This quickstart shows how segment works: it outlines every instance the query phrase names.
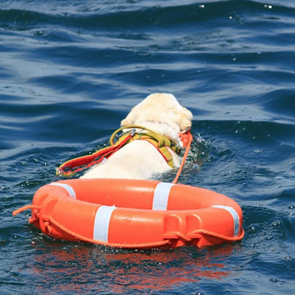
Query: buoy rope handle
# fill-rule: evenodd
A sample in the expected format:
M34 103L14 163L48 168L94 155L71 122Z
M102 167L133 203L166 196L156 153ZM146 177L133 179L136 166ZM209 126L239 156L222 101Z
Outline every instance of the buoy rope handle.
M58 228L60 230L64 232L78 240L89 243L98 244L98 245L114 247L125 248L150 248L163 246L171 243L173 239L164 237L164 241L146 243L136 244L131 244L111 243L100 241L85 237L72 231L68 229L62 225L51 216L46 218L46 228L50 234L51 228L51 224ZM244 229L240 236L233 237L229 237L202 229L198 229L188 234L193 235L198 234L210 236L221 239L227 241L232 242L240 240L244 237ZM194 240L199 238L195 238L197 237L192 238L178 231L174 231L169 234L175 235L178 238L183 240L188 243ZM13 216L14 216L24 211L29 209L33 209L40 210L40 206L34 205L27 205L18 209L13 212ZM29 222L31 223L41 218L40 216L34 219Z
M186 160L188 155L193 138L193 137L190 131L189 131L187 132L186 133L187 137L188 136L187 140L188 140L185 152L183 157L182 162L179 168L175 178L172 182L173 184L177 183L179 177L182 171Z

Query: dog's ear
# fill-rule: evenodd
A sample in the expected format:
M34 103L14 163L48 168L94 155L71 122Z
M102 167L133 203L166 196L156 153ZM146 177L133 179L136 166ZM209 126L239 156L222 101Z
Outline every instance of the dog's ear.
M133 125L135 121L138 117L138 105L132 108L132 109L129 113L126 118L121 121L121 127L123 127L129 125Z
M129 119L127 115L127 117L121 121L121 127L128 126L129 125L133 125L133 123L134 121Z
M180 112L179 122L178 123L180 127L181 132L184 132L191 128L193 115L192 114L189 110L184 107L183 106Z

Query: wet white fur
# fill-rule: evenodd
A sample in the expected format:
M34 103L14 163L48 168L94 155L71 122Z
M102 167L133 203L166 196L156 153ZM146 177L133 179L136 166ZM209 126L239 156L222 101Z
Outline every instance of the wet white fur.
M153 145L147 141L137 140L126 145L104 162L94 166L84 174L81 178L114 178L137 179L149 179L155 174L166 172L172 169L167 163L163 157ZM184 132L191 127L192 113L187 109L181 106L172 94L162 93L156 93L150 95L132 109L125 119L121 121L121 126L134 125L141 125L163 135L167 136L173 139L181 146L183 146L179 138L179 133ZM180 157L172 151L173 161L176 167L180 165Z

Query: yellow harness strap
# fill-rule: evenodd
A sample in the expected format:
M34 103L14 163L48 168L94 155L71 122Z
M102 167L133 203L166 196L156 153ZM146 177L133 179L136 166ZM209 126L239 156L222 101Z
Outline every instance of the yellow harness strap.
M114 141L114 137L121 131L125 129L134 129L131 131L132 137L125 143L127 144L135 140L145 140L149 142L155 146L159 151L167 162L170 167L174 168L173 158L171 153L168 148L168 147L176 153L178 154L181 149L174 140L162 135L142 126L136 125L129 125L120 128L113 133L110 139L110 146L115 145ZM116 144L117 144L124 140L127 136L131 135L129 130L127 133L123 133L118 140ZM144 132L139 132L135 130L138 129L146 131Z
M181 148L177 144L174 140L170 139L144 127L135 125L128 125L130 126L125 126L115 131L112 135L110 139L110 146L102 149L90 155L80 157L67 161L61 165L57 169L56 174L60 176L69 177L82 170L90 167L96 164L101 163L104 159L109 157L125 145L135 140L144 140L148 141L156 147L169 165L174 169L173 159L172 155L168 148L171 148L174 152L179 153ZM121 135L116 143L114 143L114 139L117 133L124 129L133 129L130 131L126 132ZM136 131L136 129L140 129L140 132ZM142 132L143 129L146 132Z

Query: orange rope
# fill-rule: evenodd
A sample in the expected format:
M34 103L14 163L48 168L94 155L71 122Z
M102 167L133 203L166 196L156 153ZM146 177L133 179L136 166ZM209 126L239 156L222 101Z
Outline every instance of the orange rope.
M51 217L48 219L50 222L61 230L79 240L86 242L100 245L105 246L115 247L124 248L149 248L158 247L166 245L170 243L170 240L166 240L158 242L143 243L137 244L128 244L112 243L104 242L85 237L78 234L68 229L63 226L58 222Z
M29 204L31 205L26 205L14 211L13 211L12 215L15 216L20 213L26 210L31 209L40 209L41 206L35 205Z
M193 139L192 135L189 131L187 134L188 134L188 141L185 152L183 157L182 162L179 168L175 178L172 182L173 184L177 183L179 177L182 171L186 160L190 149L191 143Z
M230 237L225 236L220 234L214 233L206 230L200 229L202 230L196 230L192 232L193 234L198 233L198 234L202 234L210 236L217 238L222 239L226 241L236 241L241 240L244 236L245 233L244 230L242 232L240 236Z
M214 237L217 238L227 241L236 241L241 240L244 236L244 229L240 236L233 237L229 237L219 234L205 230L201 229L191 232L190 234L201 234ZM188 242L192 241L193 238L191 238L186 235L182 233L177 231L178 232L174 232L170 233L173 234L179 238L180 238Z

